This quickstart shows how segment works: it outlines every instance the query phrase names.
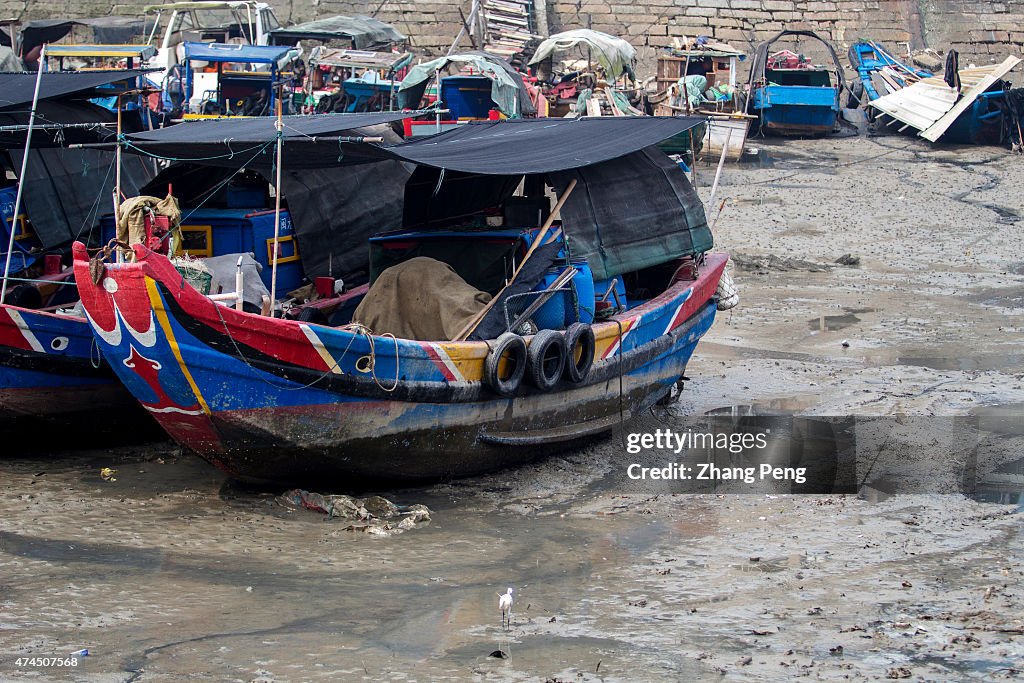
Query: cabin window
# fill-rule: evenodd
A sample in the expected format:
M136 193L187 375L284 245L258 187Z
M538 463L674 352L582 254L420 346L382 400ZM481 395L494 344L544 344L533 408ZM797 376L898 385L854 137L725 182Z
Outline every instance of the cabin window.
M263 31L268 32L280 28L280 24L271 10L262 10L263 18Z
M181 225L182 239L182 243L177 253L183 253L195 257L213 257L212 232L212 225Z

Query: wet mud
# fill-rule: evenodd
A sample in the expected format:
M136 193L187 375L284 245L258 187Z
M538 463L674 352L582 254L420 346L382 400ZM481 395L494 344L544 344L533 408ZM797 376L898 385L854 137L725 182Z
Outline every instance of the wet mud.
M462 681L1020 680L1024 666L1024 534L1024 372L1021 365L1023 228L991 206L1024 211L1024 168L1018 158L995 148L930 148L907 137L754 143L773 161L728 166L717 195L727 203L714 229L719 247L761 259L757 268L734 268L742 303L719 317L686 371L689 379L678 403L637 418L605 441L519 469L428 487L377 492L400 506L426 505L431 521L394 537L361 533L343 520L279 504L280 490L253 490L228 481L219 471L168 443L0 458L0 679L99 681ZM624 436L689 419L732 419L793 414L814 419L856 415L859 444L880 443L899 435L898 457L871 460L869 448L857 449L855 494L795 495L769 490L680 494L626 477L627 464L663 465L664 453L626 454ZM64 656L88 648L76 667L18 665L18 658ZM497 596L514 587L511 628L502 630ZM715 168L698 165L698 183L705 198ZM832 266L818 270L772 267L789 260ZM855 267L834 264L844 253L860 257Z

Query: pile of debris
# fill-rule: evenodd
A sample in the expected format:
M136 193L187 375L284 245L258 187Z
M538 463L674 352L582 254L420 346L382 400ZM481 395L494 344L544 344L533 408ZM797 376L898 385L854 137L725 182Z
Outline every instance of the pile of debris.
M329 518L338 518L352 522L343 530L364 532L374 535L394 535L430 522L430 511L426 506L419 504L399 506L380 496L370 496L366 498L357 498L346 495L326 495L299 489L294 489L284 493L277 498L278 503L288 508L310 510L324 514Z

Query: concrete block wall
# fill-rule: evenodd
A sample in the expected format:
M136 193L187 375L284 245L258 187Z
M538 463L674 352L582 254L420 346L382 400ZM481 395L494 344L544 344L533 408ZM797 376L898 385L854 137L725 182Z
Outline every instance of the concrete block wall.
M750 52L760 42L783 29L810 29L833 42L844 64L846 47L860 37L878 40L900 55L905 49L901 43L944 50L952 47L962 52L961 64L1000 61L1005 55L1024 53L1024 3L1012 0L535 0L539 10L545 12L551 32L570 28L589 27L627 38L638 48L641 75L652 73L656 54L675 37L708 35ZM461 27L460 7L468 15L470 0L270 0L282 21L300 21L332 14L372 14L393 24L409 36L416 51L424 55L444 54ZM0 0L0 17L35 18L137 14L148 0ZM798 45L817 60L822 57L804 40ZM461 44L468 49L468 39Z

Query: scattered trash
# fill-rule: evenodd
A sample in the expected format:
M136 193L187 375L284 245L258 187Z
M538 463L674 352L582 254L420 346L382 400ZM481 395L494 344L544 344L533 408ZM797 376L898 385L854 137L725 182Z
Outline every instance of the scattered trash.
M116 478L112 475L116 474L117 470L105 467L100 470L100 474L101 478L105 481L116 481Z
M887 671L887 679L897 679L910 678L912 674L911 670L905 667L895 667Z
M85 657L89 656L89 649L80 649L80 650L70 653L69 657Z
M850 346L850 342L847 340L843 340L841 343L842 347L845 348L849 348Z
M391 535L403 532L430 521L430 511L426 506L419 504L401 507L380 496L371 496L364 499L343 495L326 495L299 489L294 489L286 492L277 498L278 503L291 509L306 509L324 514L331 518L339 518L361 523L342 527L347 531L359 531L373 535Z

